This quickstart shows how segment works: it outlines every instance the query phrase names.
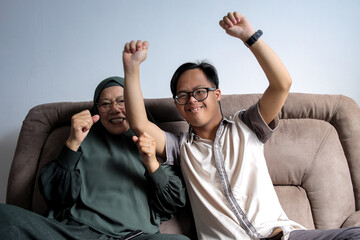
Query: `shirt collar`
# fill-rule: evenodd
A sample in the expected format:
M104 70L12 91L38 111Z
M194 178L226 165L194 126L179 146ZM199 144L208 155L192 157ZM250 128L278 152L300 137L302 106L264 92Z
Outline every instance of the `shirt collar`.
M187 135L187 142L189 142L191 143L196 140L200 138L197 134L193 132L192 128L189 124L189 127ZM233 118L232 116L226 117L223 116L223 117L220 124L219 128L224 125L227 124L233 124L234 122Z

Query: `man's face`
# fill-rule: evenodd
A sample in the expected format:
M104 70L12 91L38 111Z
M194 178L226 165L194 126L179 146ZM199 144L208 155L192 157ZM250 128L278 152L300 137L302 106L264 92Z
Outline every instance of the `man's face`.
M221 115L219 107L218 102L221 98L221 92L218 88L214 91L209 91L208 96L205 100L201 101L196 100L192 95L186 105L180 105L175 102L177 108L181 114L190 125L194 128L205 127L209 124L218 124L219 119L221 119ZM190 92L198 88L210 88L215 87L207 79L205 75L201 70L196 68L196 69L187 70L179 77L177 85L177 93L184 91L186 92Z
M115 103L116 100L123 100L123 88L120 86L114 86L103 89L100 94L98 102L98 105L104 103L106 104L111 103L109 111L103 112L99 110L100 120L102 124L109 133L116 135L123 134L129 129L129 125L126 119L126 114L125 107L118 107Z

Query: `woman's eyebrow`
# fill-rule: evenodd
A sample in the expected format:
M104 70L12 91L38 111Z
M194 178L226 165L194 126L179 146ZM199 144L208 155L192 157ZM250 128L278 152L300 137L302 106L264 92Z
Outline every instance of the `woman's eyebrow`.
M98 100L112 100L109 98L103 97L105 98L101 98ZM115 99L124 98L124 96L122 95L120 95L115 98Z

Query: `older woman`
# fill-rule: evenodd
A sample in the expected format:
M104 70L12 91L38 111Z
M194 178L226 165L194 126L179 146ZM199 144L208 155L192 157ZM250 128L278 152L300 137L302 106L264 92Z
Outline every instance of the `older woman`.
M0 205L0 239L7 239L137 239L188 239L180 235L167 235L159 234L159 228L161 220L169 219L177 210L185 205L185 190L175 168L165 165L160 165L155 156L155 142L148 134L144 133L137 137L133 133L126 119L123 93L124 79L119 77L111 77L102 81L95 90L94 99L94 105L91 111L85 110L73 116L70 135L58 157L42 169L40 179L40 188L51 209L47 218L10 205Z

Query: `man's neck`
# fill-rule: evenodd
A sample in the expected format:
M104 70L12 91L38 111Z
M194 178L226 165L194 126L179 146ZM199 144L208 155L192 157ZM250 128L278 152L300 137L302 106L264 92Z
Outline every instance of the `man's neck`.
M207 139L213 141L214 141L216 137L216 133L219 127L222 120L222 116L219 117L218 116L216 121L212 121L207 124L203 126L197 127L192 127L193 132L203 139Z

